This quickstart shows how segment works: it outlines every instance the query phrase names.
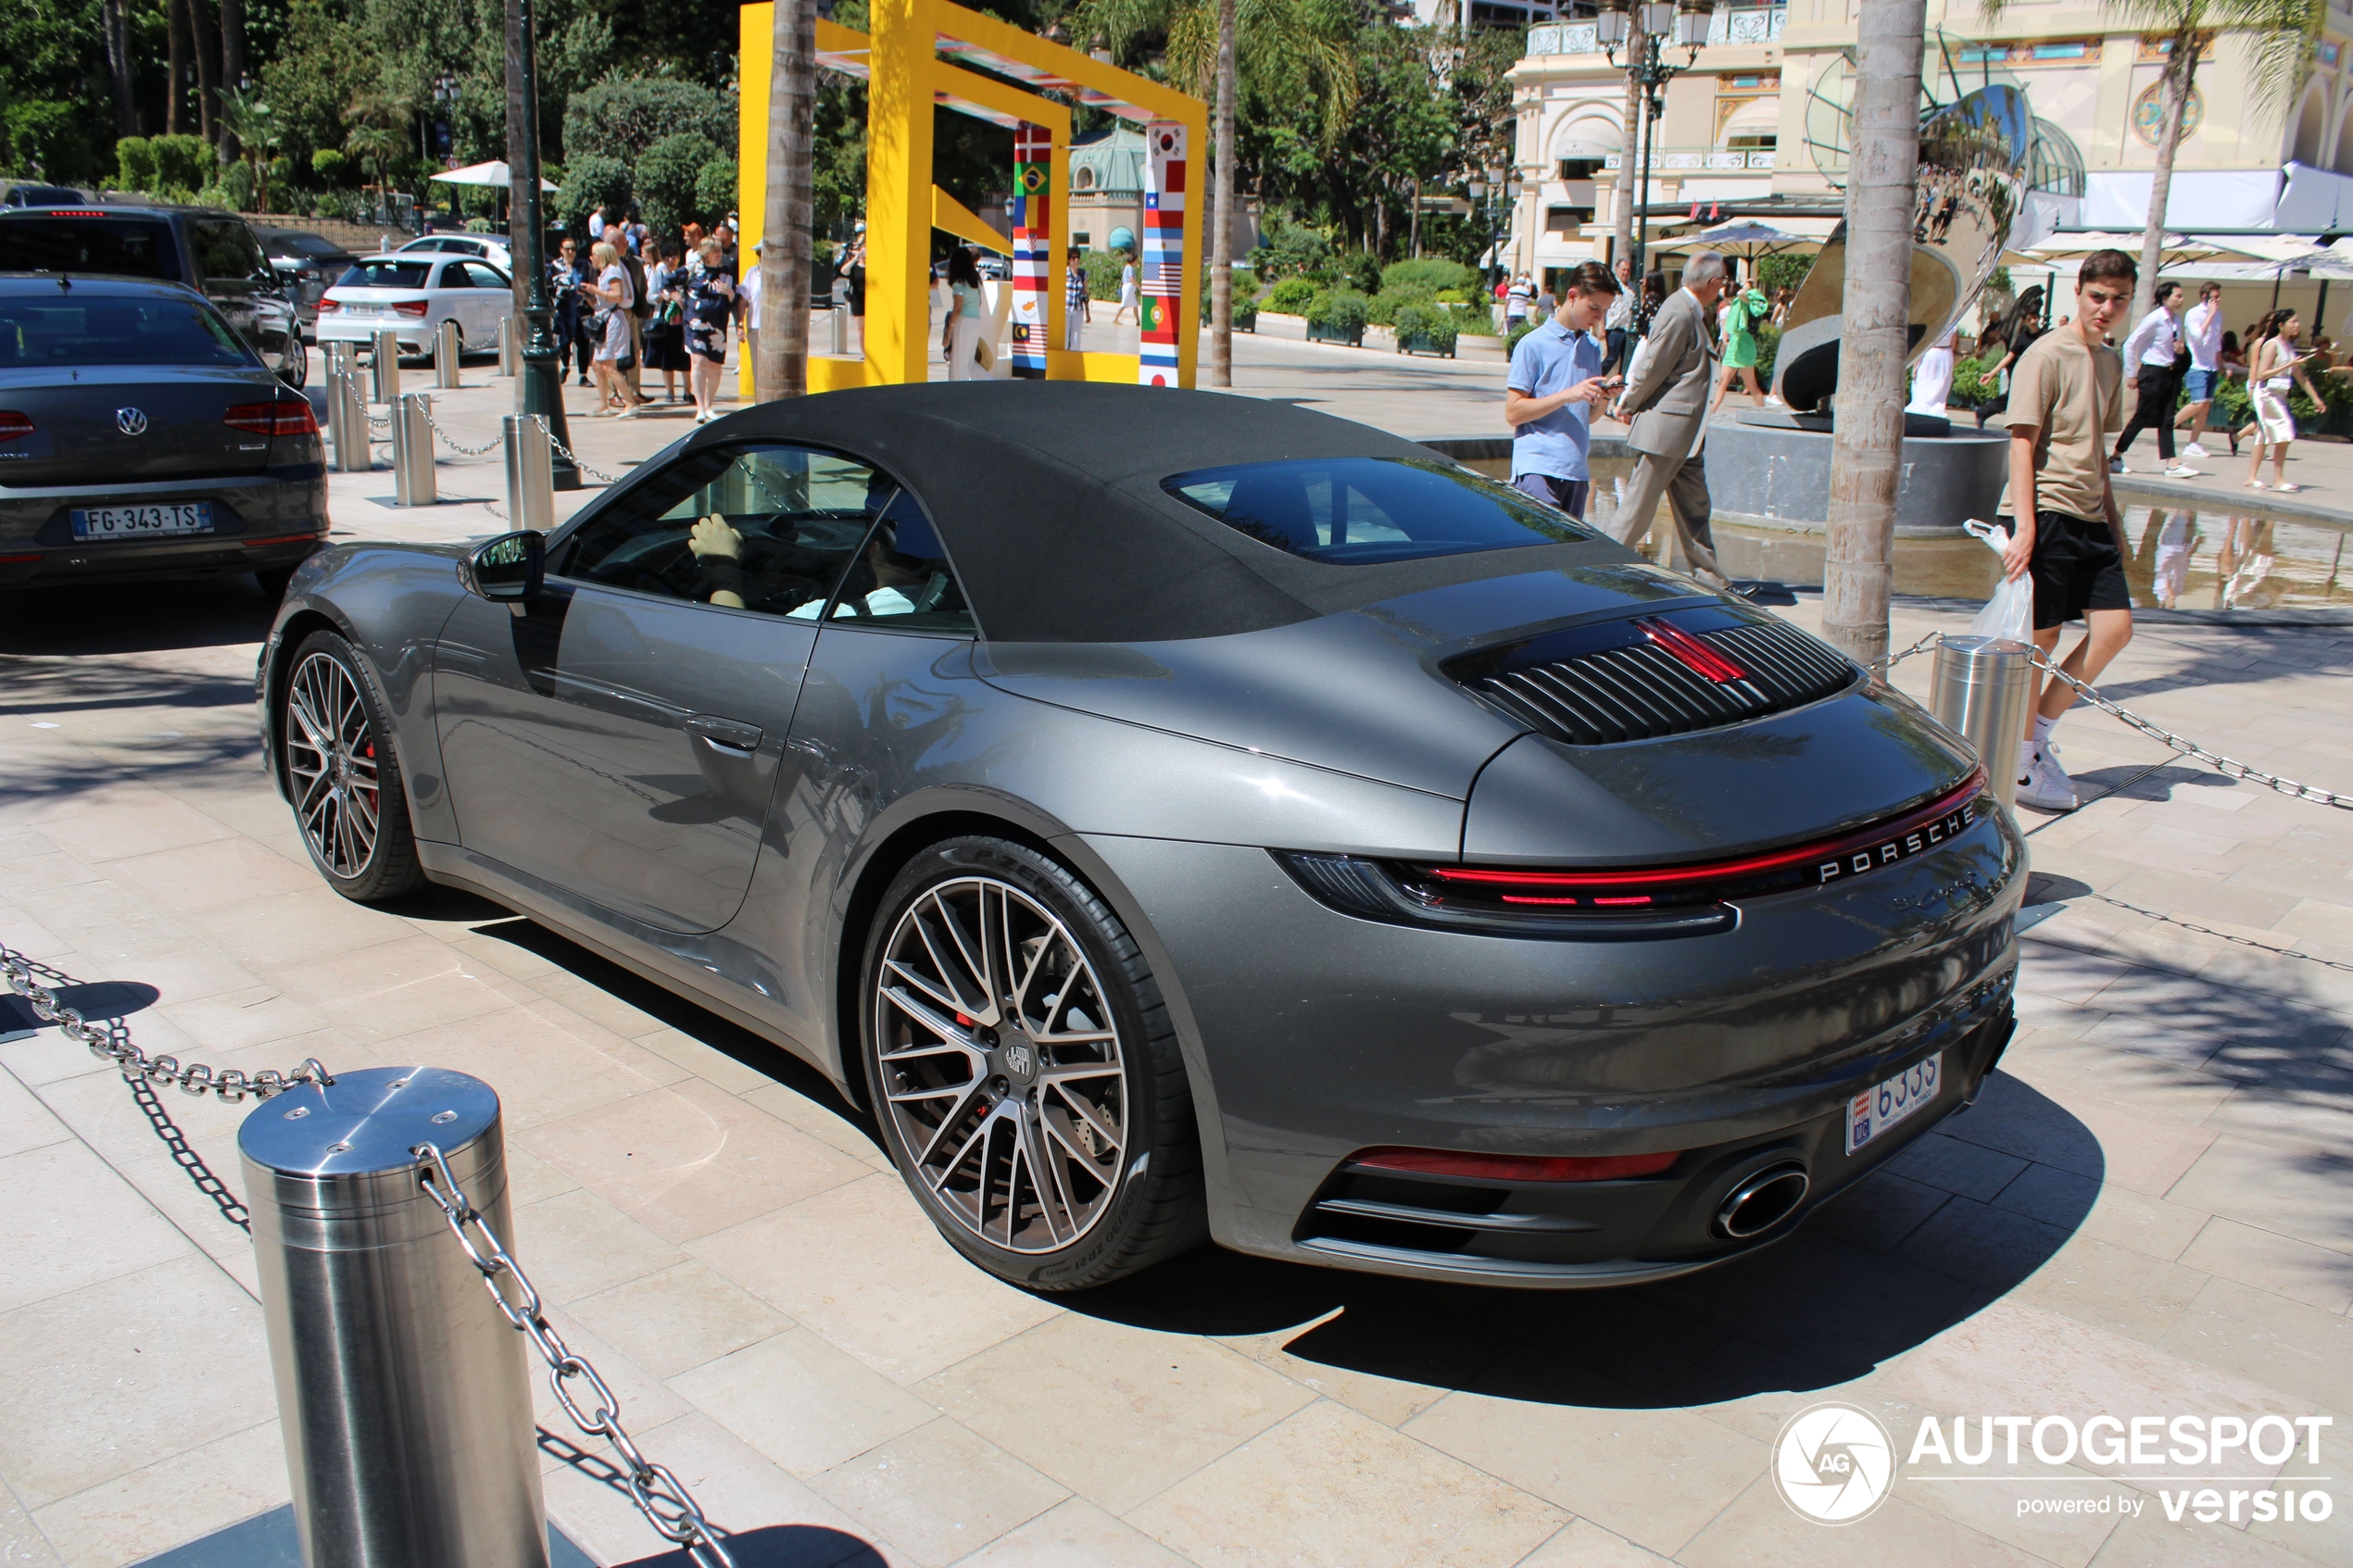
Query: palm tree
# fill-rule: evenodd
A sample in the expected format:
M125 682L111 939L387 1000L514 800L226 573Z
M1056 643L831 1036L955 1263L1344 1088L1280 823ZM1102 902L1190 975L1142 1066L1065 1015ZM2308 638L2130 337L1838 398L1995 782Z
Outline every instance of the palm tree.
M1347 130L1357 98L1354 59L1345 11L1290 0L1085 0L1069 25L1074 37L1103 37L1117 55L1140 37L1157 32L1166 40L1165 62L1175 81L1215 104L1212 248L1211 385L1230 386L1233 207L1238 157L1235 104L1243 77L1262 94L1290 91L1317 94L1325 100L1323 137L1332 146Z
M1905 420L1905 370L1909 344L1910 286L1925 18L1925 0L1862 0L1859 9L1851 163L1846 205L1846 255L1824 578L1823 629L1826 640L1867 666L1886 656L1892 572L1892 550Z
M814 0L778 0L774 8L769 132L761 243L761 328L754 367L755 397L761 402L807 393L808 318L813 204Z
M2118 0L2127 23L2165 48L2163 116L2158 135L2132 321L2136 322L2153 307L2175 157L2184 132L2184 111L2193 87L2200 53L2221 32L2242 38L2250 98L2256 109L2284 109L2293 104L2312 72L2327 0ZM2008 0L1982 0L1987 21L1999 19Z
M226 137L233 141L243 157L252 168L258 211L269 213L265 155L279 144L281 137L272 111L255 88L224 87L219 94L218 121Z

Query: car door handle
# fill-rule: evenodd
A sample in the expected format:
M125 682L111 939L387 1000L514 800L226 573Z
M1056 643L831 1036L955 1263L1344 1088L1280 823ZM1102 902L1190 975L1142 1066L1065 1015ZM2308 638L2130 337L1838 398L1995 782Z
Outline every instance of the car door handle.
M723 718L697 715L687 718L684 727L713 748L731 755L749 756L757 753L765 734L760 727Z

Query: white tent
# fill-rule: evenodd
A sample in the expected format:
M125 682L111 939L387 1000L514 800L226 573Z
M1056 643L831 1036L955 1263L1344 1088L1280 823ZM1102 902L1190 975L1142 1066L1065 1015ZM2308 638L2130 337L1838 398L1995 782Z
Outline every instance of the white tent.
M431 182L459 186L506 188L512 184L510 167L503 160L492 160L486 162L430 176ZM540 183L543 192L554 193L560 188L543 177Z

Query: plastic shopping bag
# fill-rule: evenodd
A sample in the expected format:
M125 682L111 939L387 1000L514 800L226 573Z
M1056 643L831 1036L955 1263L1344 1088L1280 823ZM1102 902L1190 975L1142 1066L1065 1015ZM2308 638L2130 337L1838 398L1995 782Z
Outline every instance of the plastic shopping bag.
M2032 623L2032 583L2031 574L2022 574L2014 579L2004 578L1969 628L1969 634L2031 643ZM2008 532L1995 525L1972 519L1964 522L1965 531L1985 543L2000 559L2011 540Z

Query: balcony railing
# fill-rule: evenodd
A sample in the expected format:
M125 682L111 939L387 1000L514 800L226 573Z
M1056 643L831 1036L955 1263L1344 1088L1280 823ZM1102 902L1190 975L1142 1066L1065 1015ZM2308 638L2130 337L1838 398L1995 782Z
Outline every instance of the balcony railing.
M1718 6L1712 15L1706 40L1708 45L1761 44L1779 40L1784 30L1788 9L1784 4L1765 6ZM1541 25L1529 28L1526 47L1528 56L1603 55L1595 22L1587 20Z
M1776 168L1776 151L1663 147L1653 150L1650 167L1654 175L1694 171L1725 172L1770 171ZM1623 166L1623 154L1609 154L1603 162L1606 170L1617 171Z

